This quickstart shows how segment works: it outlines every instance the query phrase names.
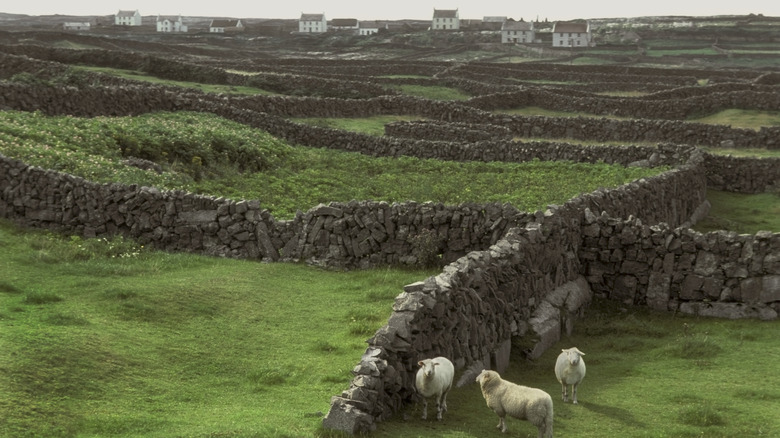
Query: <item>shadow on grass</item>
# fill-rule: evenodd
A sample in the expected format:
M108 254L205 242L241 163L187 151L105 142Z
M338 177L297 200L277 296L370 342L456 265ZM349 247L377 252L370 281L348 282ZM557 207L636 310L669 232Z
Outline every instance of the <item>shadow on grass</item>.
M579 404L585 408L596 413L612 418L623 423L632 428L646 428L648 425L636 419L631 411L621 408L613 406L602 405L591 402L580 402Z

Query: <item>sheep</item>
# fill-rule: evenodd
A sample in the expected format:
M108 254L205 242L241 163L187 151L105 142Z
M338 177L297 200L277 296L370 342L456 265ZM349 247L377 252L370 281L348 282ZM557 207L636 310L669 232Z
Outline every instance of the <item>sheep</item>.
M452 386L454 375L454 367L451 361L444 357L437 357L435 358L422 360L417 363L420 367L416 375L416 388L423 400L423 409L422 418L424 421L427 417L427 411L428 397L436 396L437 416L437 420L441 420L443 412L447 411L446 397Z
M507 430L505 419L506 414L521 420L527 420L538 428L538 438L553 437L553 404L551 396L543 390L519 385L502 379L496 371L484 370L476 377L488 407L492 409L499 417L499 422L497 426L503 434Z
M572 390L573 404L578 404L577 395L577 390L578 386L582 381L586 373L586 366L583 358L584 353L574 347L567 349L563 349L557 358L555 369L555 374L562 387L562 398L564 402L568 402L568 392L567 394L568 385L572 385Z

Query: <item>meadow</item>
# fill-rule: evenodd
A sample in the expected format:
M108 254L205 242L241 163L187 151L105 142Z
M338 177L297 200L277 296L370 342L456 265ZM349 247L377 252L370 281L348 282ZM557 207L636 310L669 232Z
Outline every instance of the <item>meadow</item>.
M299 264L273 264L156 252L125 238L86 239L22 229L0 220L0 437L331 437L340 435L320 428L331 397L346 389L366 341L387 320L393 298L408 284L438 272L389 268L334 273ZM98 182L132 183L240 199L257 199L278 218L288 218L321 202L359 200L459 202L508 202L530 212L601 187L612 187L665 170L568 163L450 163L433 160L368 158L357 154L291 145L258 130L200 113L158 113L134 117L86 119L6 111L0 113L0 153L34 165L64 171ZM562 340L534 362L515 354L504 378L546 390L555 400L557 436L712 437L780 435L780 378L775 372L779 356L774 344L778 322L716 320L662 313L595 300L571 337ZM444 422L422 421L415 405L379 426L373 437L479 437L495 435L496 416L486 407L475 383L453 391ZM744 197L712 192L714 225L751 233L757 216L771 219L756 226L777 229L777 194ZM577 345L585 354L588 370L578 407L560 402L552 365L559 349ZM378 135L387 118L348 120L323 119L300 121ZM403 88L404 93L451 100L467 98L447 89ZM724 118L762 124L778 115L730 113ZM536 430L527 423L509 419L510 435L535 436ZM144 170L126 164L130 156L154 162L158 170ZM214 89L209 91L253 93L257 90Z
M148 114L134 117L110 118L49 117L38 113L0 111L0 153L40 167L67 172L93 181L146 185L238 199L256 199L278 219L292 218L298 210L305 211L319 204L334 201L368 200L398 202L410 200L457 204L465 202L509 202L521 210L535 211L551 204L561 204L573 197L603 187L615 187L635 179L660 173L666 169L625 168L617 165L535 161L526 163L476 162L450 162L430 159L370 157L357 153L290 145L264 132L206 114L180 112ZM128 166L124 160L130 157L140 158L156 163L159 171Z
M384 269L346 272L325 271L300 264L271 264L151 251L125 239L82 239L20 229L2 220L0 230L0 368L0 437L333 437L341 435L321 428L321 418L328 410L330 397L348 387L352 368L365 348L364 341L389 317L390 303L404 285L434 275L435 271ZM554 396L556 436L698 437L773 436L780 434L780 374L776 373L780 354L774 344L779 322L731 321L655 312L595 299L571 336L563 339L533 362L514 352L505 379L542 389ZM476 383L452 390L443 422L419 419L420 409L416 404L379 425L372 437L481 437L495 435L496 416L486 407ZM579 392L580 405L563 404L552 368L558 351L572 345L584 351L588 372ZM509 419L510 436L536 437L535 428L526 422Z

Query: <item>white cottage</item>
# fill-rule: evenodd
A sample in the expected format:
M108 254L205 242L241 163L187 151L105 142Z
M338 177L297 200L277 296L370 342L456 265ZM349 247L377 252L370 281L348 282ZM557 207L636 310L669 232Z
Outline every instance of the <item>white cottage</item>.
M555 22L553 29L553 40L552 38L553 47L588 47L592 45L592 36L589 22Z
M133 11L125 10L119 10L115 17L115 25L126 26L142 26L142 19L141 15L138 10Z
M172 32L187 32L188 28L183 22L181 15L177 16L162 16L158 15L156 20L157 32L169 33Z
M327 32L328 28L327 22L324 14L307 14L303 13L299 20L299 32L304 33L322 33Z
M369 35L373 35L379 33L380 29L388 29L387 23L382 24L378 21L359 21L359 35L365 36Z
M452 10L440 10L434 9L432 24L431 29L434 30L460 30L460 22L458 9Z
M510 19L502 23L501 32L502 43L530 43L534 42L535 36L535 32L533 22L517 21Z
M91 28L91 22L64 22L63 25L63 29L67 31L89 31Z
M240 19L239 20L225 19L215 19L210 22L209 28L209 33L228 33L241 32L244 30L244 26Z

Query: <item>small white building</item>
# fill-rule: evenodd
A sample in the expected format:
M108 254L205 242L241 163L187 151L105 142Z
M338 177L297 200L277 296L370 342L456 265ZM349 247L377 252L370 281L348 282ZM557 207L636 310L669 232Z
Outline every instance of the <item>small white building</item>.
M166 33L175 32L187 32L188 28L183 22L181 15L177 16L162 16L158 15L156 20L157 32L162 32Z
M67 31L89 31L91 28L91 22L64 22L63 25L63 29Z
M553 34L552 43L553 47L587 47L591 46L592 36L589 22L555 22L553 29Z
M133 11L125 10L119 10L115 17L115 25L126 26L142 26L142 19L141 15L138 10Z
M244 26L240 19L239 20L225 19L215 19L210 22L209 28L209 33L230 33L241 32L244 30Z
M328 28L327 22L324 14L307 14L303 13L299 20L299 32L304 33L322 33L327 32Z
M434 9L431 30L460 30L460 22L458 9L452 10L440 10Z
M359 21L359 35L365 36L369 35L373 35L378 33L380 29L388 29L387 23L382 24L378 21Z
M501 32L502 43L530 43L534 42L535 36L535 32L533 22L515 21L511 19L502 23Z

